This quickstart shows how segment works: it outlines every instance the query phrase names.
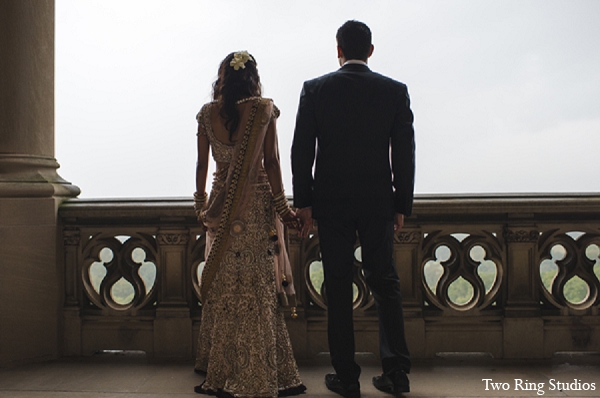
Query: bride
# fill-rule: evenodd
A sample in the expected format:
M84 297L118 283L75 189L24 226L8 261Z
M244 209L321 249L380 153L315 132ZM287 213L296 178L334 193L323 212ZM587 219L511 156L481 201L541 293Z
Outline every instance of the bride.
M298 221L285 196L280 168L276 129L276 120L280 112L271 99L261 98L261 86L254 58L245 51L229 54L220 65L217 79L213 85L213 101L204 105L198 115L198 158L196 176L195 211L206 230L206 261L201 277L202 313L195 370L206 374L205 381L194 389L198 393L228 397L270 397L296 395L307 390L300 380L281 306L289 306L295 316L295 300L290 265L285 246L283 222L289 227L298 227ZM205 192L210 151L216 163L210 198Z

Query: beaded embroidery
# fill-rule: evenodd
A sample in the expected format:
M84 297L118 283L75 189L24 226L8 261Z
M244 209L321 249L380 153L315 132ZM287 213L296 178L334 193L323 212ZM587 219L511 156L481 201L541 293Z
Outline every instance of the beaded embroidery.
M201 278L203 287L206 280L213 278L211 289L202 293L202 317L195 368L208 372L202 388L207 392L225 392L235 397L277 397L279 392L302 387L283 315L279 308L276 296L274 260L273 254L279 250L278 242L269 239L269 232L273 229L275 214L270 186L263 168L259 173L245 214L239 221L230 219L236 202L235 186L245 180L243 156L232 158L233 175L230 183L233 189L228 190L221 214L221 220L213 242L213 248L228 239L228 248L219 253L219 259L215 264L217 253L211 249ZM250 115L250 123L263 129L270 119L268 113L261 105L259 112L254 105ZM254 136L246 124L246 130L240 142L240 155L251 148L257 148L252 140ZM226 172L215 174L211 196L226 187ZM210 141L211 129L207 126L206 131Z

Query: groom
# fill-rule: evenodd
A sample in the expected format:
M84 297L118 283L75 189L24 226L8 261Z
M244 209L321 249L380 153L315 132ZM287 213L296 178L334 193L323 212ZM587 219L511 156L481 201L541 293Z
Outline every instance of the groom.
M337 53L341 69L304 83L300 98L292 148L292 160L294 204L303 224L302 235L306 236L312 225L313 218L317 219L328 307L328 337L332 364L336 373L326 375L325 382L329 389L345 397L360 397L359 377L361 369L354 359L355 349L353 323L353 277L354 251L357 233L361 244L363 273L376 302L379 318L380 346L383 374L373 378L373 384L379 390L393 394L409 391L410 356L406 344L399 281L392 256L394 231L399 231L412 209L415 164L413 118L406 85L371 71L366 62L373 52L370 29L363 22L347 21L337 31Z

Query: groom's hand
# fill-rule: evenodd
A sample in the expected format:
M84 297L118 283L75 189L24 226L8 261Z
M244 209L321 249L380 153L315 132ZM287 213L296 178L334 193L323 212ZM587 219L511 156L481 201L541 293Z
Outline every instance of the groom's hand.
M301 238L306 238L313 227L312 209L310 206L305 208L301 208L296 210L296 215L300 220L301 226L300 230L300 234Z
M400 213L396 213L395 215L394 222L394 232L397 233L401 230L404 224L404 220L405 216L404 215Z

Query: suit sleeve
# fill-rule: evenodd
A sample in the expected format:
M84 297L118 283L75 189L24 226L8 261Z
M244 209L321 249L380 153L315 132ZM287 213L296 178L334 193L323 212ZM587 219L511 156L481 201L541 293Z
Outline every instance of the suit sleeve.
M294 207L299 208L310 207L313 203L313 189L314 185L313 166L315 159L315 154L317 130L315 109L307 83L305 81L300 97L291 152L291 160L293 180L293 185Z
M413 114L410 108L410 98L406 87L404 86L400 93L400 98L397 112L395 117L391 139L391 151L393 176L394 196L394 206L396 213L404 214L406 216L410 216L412 212L412 208L414 192L415 168L415 144L413 124Z

